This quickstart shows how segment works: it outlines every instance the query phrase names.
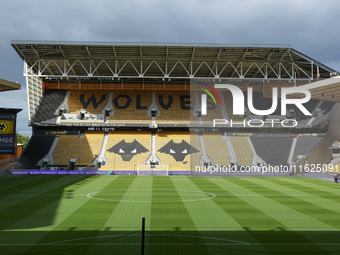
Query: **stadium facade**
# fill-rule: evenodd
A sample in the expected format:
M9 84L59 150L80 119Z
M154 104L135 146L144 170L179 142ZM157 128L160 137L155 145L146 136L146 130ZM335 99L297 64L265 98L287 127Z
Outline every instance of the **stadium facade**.
M233 166L239 171L241 167L262 166L295 166L298 172L305 167L319 164L327 167L332 159L331 145L340 138L339 125L340 116L339 101L340 92L337 87L340 83L339 73L294 49L289 45L135 43L36 41L11 41L12 46L24 62L24 75L26 79L29 124L34 131L29 144L15 167L17 169L80 170L102 170L124 173L150 174L157 173L194 173L197 167ZM296 88L311 92L311 99L302 105L311 115L305 115L298 106L293 104L283 105L280 92L287 88ZM244 99L252 98L252 105L244 104L244 114L234 114L234 93L217 85L236 85ZM305 95L298 92L287 95L288 99L302 99ZM252 109L262 110L273 109L270 114L256 115ZM206 103L203 108L203 98Z

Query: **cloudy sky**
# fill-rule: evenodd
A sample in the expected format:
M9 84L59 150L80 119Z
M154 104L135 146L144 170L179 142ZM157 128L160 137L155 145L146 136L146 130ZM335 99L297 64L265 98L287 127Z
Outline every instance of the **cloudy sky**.
M293 48L340 72L340 34L338 30L340 23L340 0L325 0L321 2L314 0L196 0L174 0L170 1L156 0L127 0L123 1L105 0L96 1L84 0L53 1L47 0L0 0L0 78L20 83L22 87L21 91L0 93L0 107L23 108L23 112L18 115L18 122L17 131L22 134L31 134L27 119L27 106L25 82L23 75L23 63L10 44L11 40L48 40L81 41L134 42L172 42L195 43L247 43L270 44L291 44Z

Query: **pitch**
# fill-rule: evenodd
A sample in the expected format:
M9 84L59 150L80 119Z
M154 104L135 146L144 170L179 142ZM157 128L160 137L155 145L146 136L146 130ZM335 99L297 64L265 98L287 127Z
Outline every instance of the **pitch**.
M141 239L142 217L146 218L145 254L285 254L326 254L331 253L340 254L340 184L310 178L296 177L239 177L213 178L182 176L90 176L72 175L68 176L50 175L31 175L27 176L0 176L0 254L116 254L141 254Z

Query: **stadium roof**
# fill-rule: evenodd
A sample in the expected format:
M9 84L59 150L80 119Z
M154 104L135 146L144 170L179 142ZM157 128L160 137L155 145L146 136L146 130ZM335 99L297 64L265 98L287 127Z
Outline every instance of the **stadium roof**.
M311 58L293 49L291 45L282 44L216 44L161 43L103 42L27 41L10 41L13 47L19 55L27 64L25 75L52 79L103 79L118 80L123 79L133 81L154 79L161 81L172 79L205 78L260 79L290 80L294 79L307 80L312 80L316 78L318 70L321 78L326 78L339 73L334 70Z
M0 92L14 90L19 90L21 89L21 85L20 84L9 81L2 79L0 79Z
M336 76L338 77L335 77L323 80L300 86L298 87L301 88L306 89L310 91L311 93L311 98L315 99L328 101L340 103L340 76ZM296 96L300 96L304 97L304 95L297 93L296 94L292 94L290 95Z

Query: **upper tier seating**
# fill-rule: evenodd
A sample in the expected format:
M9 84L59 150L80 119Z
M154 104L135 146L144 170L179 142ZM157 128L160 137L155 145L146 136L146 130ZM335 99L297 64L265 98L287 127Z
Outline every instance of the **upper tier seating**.
M145 131L110 131L108 135L108 139L105 151L105 156L107 160L106 166L102 166L100 170L137 170L138 165L145 165L148 158L151 154L151 132Z
M260 110L267 110L271 108L272 107L273 99L271 98L264 98L261 93L262 92L257 91L253 91L253 105L255 109ZM278 98L276 110L271 114L269 115L281 115L281 102ZM244 92L246 102L247 102L248 94L247 92Z
M113 99L114 115L109 117L109 123L151 123L151 116L147 116L147 111L152 102L152 91L113 91Z
M214 164L215 165L224 166L228 166L230 162L230 156L228 148L226 141L222 139L220 132L202 132L203 136L204 143L207 155L213 160Z
M190 170L190 167L193 168L195 164L198 165L199 156L201 155L201 149L199 144L198 137L197 133L184 131L178 131L174 132L166 131L161 132L156 132L156 153L161 162L161 165L168 165L168 170ZM193 157L193 162L190 161Z
M100 154L101 146L103 141L104 135L104 131L86 131L82 139L78 139L78 135L66 135L60 136L57 144L53 152L53 156L54 160L53 165L68 165L70 159L77 159L76 165L90 165L95 158Z
M101 113L107 102L109 97L109 91L107 90L71 90L68 100L68 113L79 113L81 109L82 110L86 110L87 113L97 113L97 114Z
M311 120L312 116L307 116L302 113L299 108L296 107L296 105L290 104L288 105L287 106L287 112L289 109L293 109L294 110L296 115L295 117L298 122L298 126L304 126ZM320 102L320 100L314 99L310 99L310 100L302 105L305 107L311 114ZM313 123L315 121L314 119Z
M224 115L223 117L221 106L222 107L219 100L216 98L215 97L216 102L216 106L215 104L213 100L212 100L210 96L207 96L207 113L204 117L203 115L202 118L203 124L212 124L214 119L224 119ZM199 92L199 98L201 98L201 92Z
M190 109L194 107L194 103L193 99L190 99L190 91L156 91L156 101L158 106L160 110L160 116L156 116L156 122L160 124L184 124L182 123L189 124L190 122Z
M59 115L54 113L58 113L59 107L62 103L64 100L67 90L50 89L52 90L47 90L43 97L41 102L32 121L32 123L40 123L55 124L58 116Z
M234 123L235 122L242 122L244 119L244 117L240 115L233 115L233 99L232 95L230 91L223 91L222 93L226 107L227 112L228 114L228 118L229 120L232 119Z

